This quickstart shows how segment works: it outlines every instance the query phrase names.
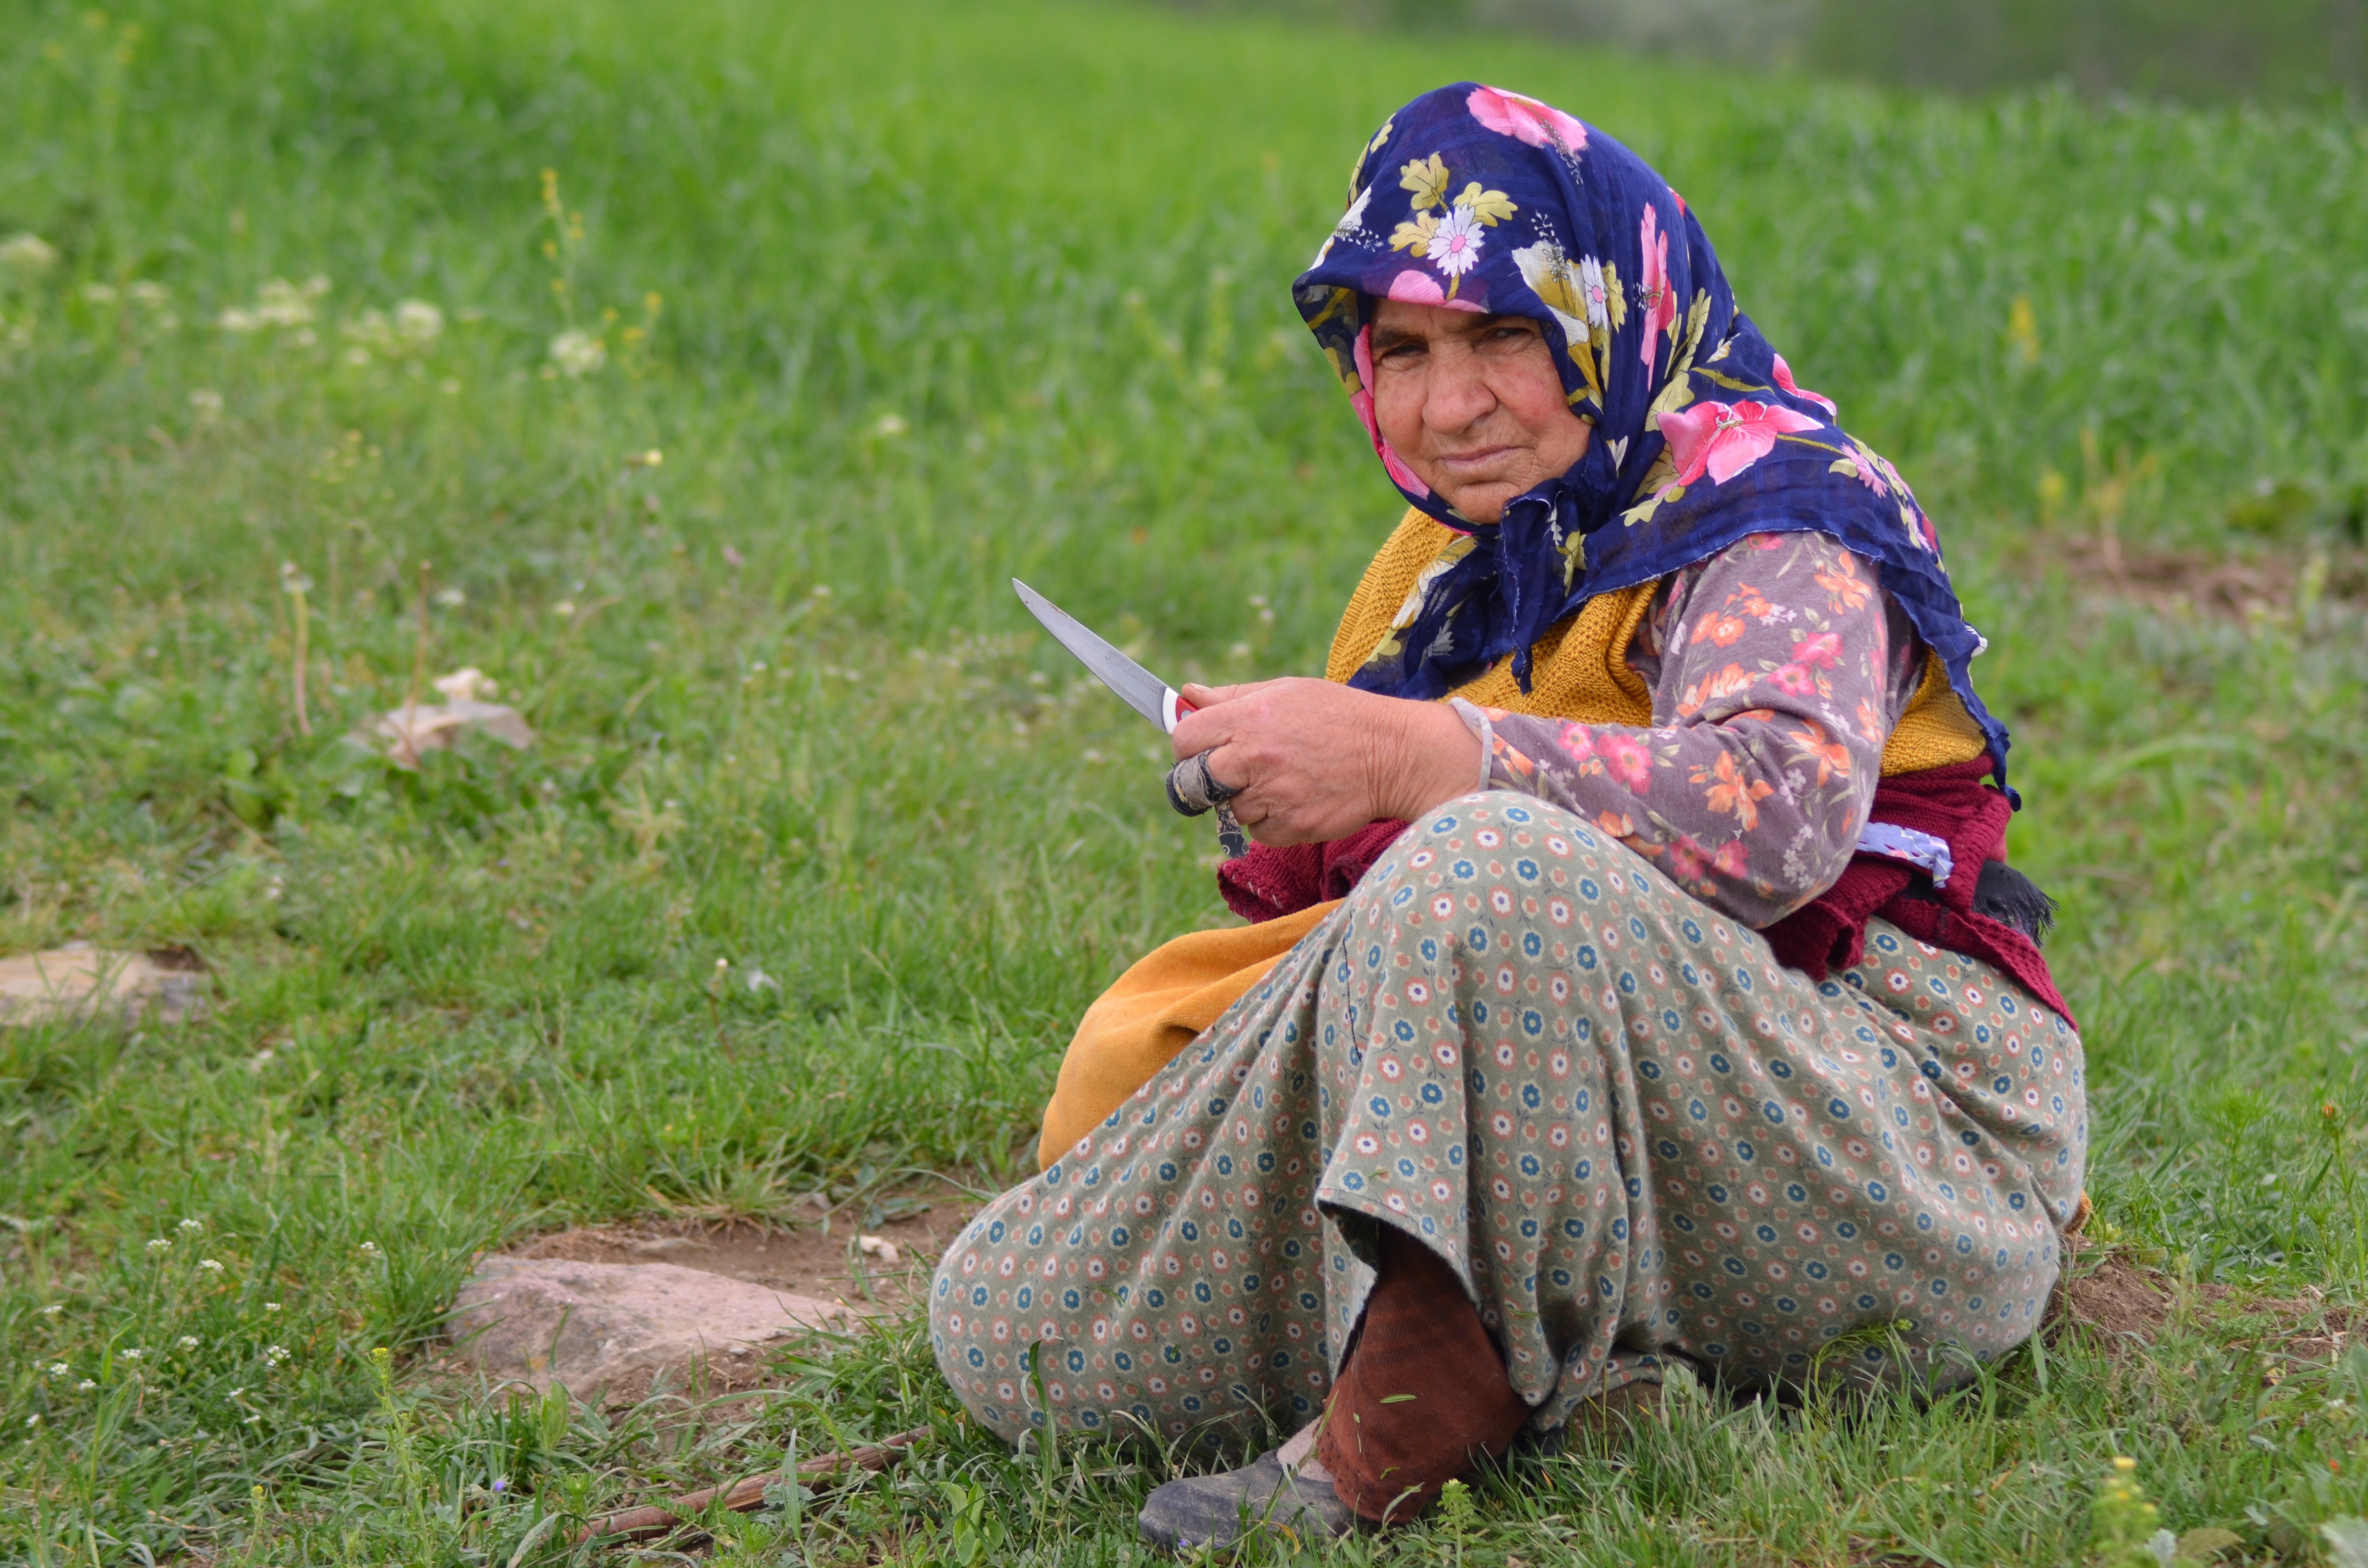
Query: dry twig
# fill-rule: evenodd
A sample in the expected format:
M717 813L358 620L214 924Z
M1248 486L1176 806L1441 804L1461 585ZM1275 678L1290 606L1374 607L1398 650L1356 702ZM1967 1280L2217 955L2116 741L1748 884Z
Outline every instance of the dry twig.
M576 1546L596 1540L620 1541L658 1538L686 1524L693 1524L721 1498L726 1510L750 1513L763 1506L766 1492L782 1478L776 1471L746 1478L728 1488L720 1486L695 1491L661 1505L646 1506L593 1517L573 1539ZM928 1428L918 1428L894 1435L878 1443L822 1455L797 1465L796 1479L804 1483L830 1479L853 1469L879 1472L896 1461L904 1451L928 1435Z

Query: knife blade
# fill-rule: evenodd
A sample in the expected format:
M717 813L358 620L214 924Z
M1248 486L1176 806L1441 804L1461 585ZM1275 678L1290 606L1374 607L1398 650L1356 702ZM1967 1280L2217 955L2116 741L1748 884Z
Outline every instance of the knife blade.
M1172 733L1181 715L1194 710L1165 682L1016 577L1011 584L1023 604L1053 637L1120 699L1166 733Z
M1181 716L1195 710L1171 687L1016 577L1011 583L1021 602L1053 638L1121 699L1167 733L1173 733ZM1191 760L1201 765L1195 790L1179 794L1175 772L1171 772L1167 791L1170 805L1183 815L1198 815L1213 809L1224 850L1228 858L1238 858L1248 851L1248 839L1228 803L1235 792L1209 776L1206 751Z

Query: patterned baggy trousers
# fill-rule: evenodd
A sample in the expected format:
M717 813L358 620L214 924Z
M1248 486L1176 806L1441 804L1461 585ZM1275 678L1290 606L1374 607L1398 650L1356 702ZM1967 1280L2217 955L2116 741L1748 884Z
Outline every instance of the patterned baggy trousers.
M1541 1431L1560 1426L1576 1403L1685 1360L1715 1383L1759 1391L1813 1380L1948 1382L2026 1339L2037 1327L2083 1182L2087 1127L2081 1044L2069 1024L1990 966L1871 923L1863 961L1822 983L1778 964L1765 940L1686 894L1628 848L1572 816L1524 795L1494 791L1448 803L1412 826L1338 910L1199 1039L1057 1163L976 1215L942 1258L929 1297L933 1349L958 1397L1007 1438L1052 1418L1064 1429L1168 1435L1248 1418L1297 1426L1318 1411L1372 1282L1378 1225L1413 1235L1453 1267L1505 1353L1508 1375Z

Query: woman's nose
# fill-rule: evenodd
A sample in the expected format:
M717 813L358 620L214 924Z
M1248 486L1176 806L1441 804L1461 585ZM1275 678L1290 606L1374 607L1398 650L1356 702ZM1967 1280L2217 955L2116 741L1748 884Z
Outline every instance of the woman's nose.
M1444 432L1462 430L1494 410L1497 401L1476 356L1466 350L1436 355L1425 405L1425 420L1433 429Z

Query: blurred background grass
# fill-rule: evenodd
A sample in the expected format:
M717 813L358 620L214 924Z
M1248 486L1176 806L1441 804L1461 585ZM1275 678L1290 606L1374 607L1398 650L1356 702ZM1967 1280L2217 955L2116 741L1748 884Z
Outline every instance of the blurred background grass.
M1171 0L1188 9L1275 13L1356 28L1429 31L1476 27L1517 30L1571 42L1964 94L2064 81L2091 97L2120 94L2171 97L2193 102L2243 99L2279 101L2358 94L2368 82L2368 9L2358 0L2260 0L2237 7L2210 0Z
M1042 1560L1116 1561L1152 1466L1086 1459L1058 1490L956 1427L911 1335L813 1371L753 1426L567 1423L375 1382L370 1348L417 1352L476 1250L529 1230L638 1212L789 1220L814 1190L862 1214L918 1166L1009 1177L1077 1011L1122 965L1162 937L1217 918L1206 833L1160 804L1154 738L1033 633L1004 584L1018 572L1174 676L1310 670L1395 503L1291 309L1284 285L1336 217L1353 147L1413 92L1469 74L1564 103L1652 158L1704 216L1747 310L1919 488L1991 649L1976 674L2018 733L2016 857L2067 903L2052 952L2088 1030L2103 1233L2201 1280L2350 1293L2368 1263L2368 1196L2359 1192L2368 665L2360 537L2368 460L2368 129L2343 101L2174 104L2045 88L1972 102L1546 44L1507 30L1375 30L1109 5L466 3L82 7L0 0L1 246L0 368L0 946L188 946L210 966L213 1016L178 1029L0 1031L0 1327L7 1554L507 1562L538 1514L775 1460L787 1432L941 1424L953 1480L833 1506L850 1556L907 1531L920 1558L1006 1530ZM2232 1522L2256 1545L2364 1503L2331 1374L2291 1378L2271 1410L2162 1362L2065 1387L2020 1362L1972 1408L1900 1415L1908 1432L1703 1426L1625 1503L1577 1468L1497 1498L1494 1528L1528 1560L1751 1560L1747 1543L1782 1536L1804 1561L1907 1551L1954 1486L2012 1471L1952 1557L2058 1562L2108 1448L2136 1446L2176 1522ZM425 562L432 672L481 665L540 732L527 753L474 741L407 774L346 736L409 689ZM308 733L296 725L290 565L308 579Z

